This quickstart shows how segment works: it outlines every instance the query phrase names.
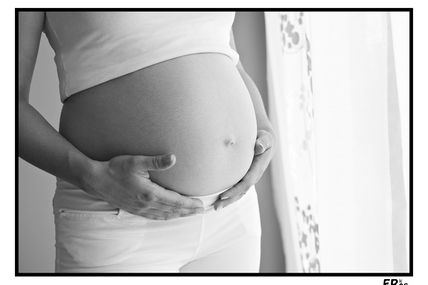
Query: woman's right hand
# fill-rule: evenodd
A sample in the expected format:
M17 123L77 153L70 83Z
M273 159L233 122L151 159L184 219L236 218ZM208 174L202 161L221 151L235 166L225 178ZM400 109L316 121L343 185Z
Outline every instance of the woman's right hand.
M29 104L29 93L41 37L46 20L44 11L19 13L19 48L19 102L19 120L19 156L28 162L53 175L61 178L108 202L113 205L131 213L153 219L167 219L194 214L201 210L202 204L200 200L189 198L155 184L149 178L148 170L164 170L174 165L175 157L170 155L170 159L164 156L157 157L141 156L118 156L106 162L95 161L87 157L55 130L35 108Z
M85 187L89 194L95 195L108 202L112 205L133 214L145 217L150 219L163 220L187 216L203 212L202 203L200 200L183 196L176 192L166 189L151 181L148 171L160 171L168 169L175 164L176 159L173 154L159 156L135 156L129 155L117 156L108 161L103 162L95 161L93 174L90 185Z

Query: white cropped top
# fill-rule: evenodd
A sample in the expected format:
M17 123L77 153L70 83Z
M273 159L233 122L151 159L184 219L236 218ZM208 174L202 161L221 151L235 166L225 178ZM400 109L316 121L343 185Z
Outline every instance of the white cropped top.
M71 95L80 91L145 67L170 59L188 54L212 52L225 54L230 57L236 66L240 56L230 46L230 32L235 16L235 12L46 12L46 18L44 31L55 53L55 61L58 73L60 94L62 102Z

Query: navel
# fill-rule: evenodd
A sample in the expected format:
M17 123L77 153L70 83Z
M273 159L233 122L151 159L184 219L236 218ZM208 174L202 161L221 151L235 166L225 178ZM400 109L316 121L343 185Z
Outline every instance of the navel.
M227 137L224 141L224 144L227 146L232 146L236 144L236 139L235 139L231 137L228 138Z

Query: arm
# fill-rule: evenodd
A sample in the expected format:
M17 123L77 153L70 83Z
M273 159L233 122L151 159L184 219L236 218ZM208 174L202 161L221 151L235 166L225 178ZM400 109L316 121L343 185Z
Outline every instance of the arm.
M19 46L19 80L18 100L19 126L19 156L28 162L54 175L64 179L83 189L86 189L85 185L89 183L90 175L92 171L93 162L64 138L42 117L40 113L29 104L29 93L40 41L41 35L43 29L45 16L45 12L19 12L19 36L18 40Z
M85 191L131 213L153 219L167 219L190 215L201 212L201 201L183 196L173 191L165 189L150 180L148 170L166 170L175 164L175 155L153 156L117 156L106 162L92 160L81 152L62 136L42 117L40 113L29 104L29 92L45 17L45 12L20 12L19 17L19 94L18 98L19 110L19 156L35 166L47 172L70 182Z

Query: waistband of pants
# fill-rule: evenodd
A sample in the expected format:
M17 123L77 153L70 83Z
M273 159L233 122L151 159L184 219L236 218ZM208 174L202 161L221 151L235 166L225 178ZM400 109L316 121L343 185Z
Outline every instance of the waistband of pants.
M103 210L107 211L110 210L115 210L116 208L111 205L107 202L99 198L89 194L83 190L72 184L60 178L57 178L55 194L53 200L53 209L68 208L78 210L92 210L96 211ZM186 197L199 199L202 203L205 209L211 209L213 204L219 197L222 193L231 188L232 187L227 188L219 191L212 194L199 196L188 196Z
M214 203L219 197L222 193L233 187L229 187L225 189L212 194L200 196L188 196L186 197L199 199L202 203L204 208L207 209L211 208Z

